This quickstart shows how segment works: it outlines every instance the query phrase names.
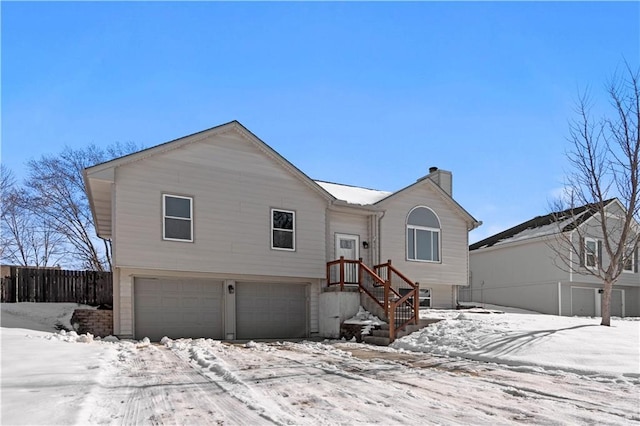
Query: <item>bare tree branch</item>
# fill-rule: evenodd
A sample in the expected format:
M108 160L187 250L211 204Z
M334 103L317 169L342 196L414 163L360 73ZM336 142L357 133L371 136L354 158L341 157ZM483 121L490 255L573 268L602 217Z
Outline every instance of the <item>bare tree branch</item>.
M559 228L555 240L549 243L556 256L554 261L561 269L577 274L594 276L603 283L602 311L602 325L610 325L610 305L612 288L619 278L625 266L631 262L640 242L639 216L640 206L639 182L640 174L640 76L626 64L625 74L614 76L607 88L607 94L611 102L612 112L595 122L591 117L589 99L584 95L580 97L576 108L577 118L570 123L569 138L571 148L566 155L572 171L567 178L568 200L558 200L552 208Z
M82 173L85 168L142 149L134 143L122 144L118 143L107 147L99 147L93 144L79 149L65 148L59 155L44 155L37 159L30 160L27 164L29 174L25 184L27 190L25 207L40 220L50 225L54 231L62 236L71 249L70 255L73 260L84 268L101 271L111 269L111 245L109 241L101 241L96 237L88 200L86 196Z

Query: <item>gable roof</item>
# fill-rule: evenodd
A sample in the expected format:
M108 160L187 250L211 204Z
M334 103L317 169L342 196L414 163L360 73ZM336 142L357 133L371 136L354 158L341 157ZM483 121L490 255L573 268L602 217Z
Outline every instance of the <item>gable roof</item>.
M397 191L393 192L376 202L375 205L380 205L411 189L419 186L426 185L432 189L451 205L463 216L464 216L469 225L468 230L470 231L482 225L482 221L478 221L468 212L448 193L428 175L419 179L415 182Z
M332 204L339 201L355 207L362 206L375 209L378 205L405 191L418 185L427 185L451 204L455 210L464 216L469 225L468 230L478 227L481 223L472 216L434 181L426 177L395 192L391 192L321 181L314 181L250 131L239 122L236 120L229 122L120 157L84 169L84 181L97 233L101 238L110 238L112 231L112 192L111 185L114 181L114 170L118 167L133 163L149 157L171 151L203 140L211 136L232 131L237 132L261 151L277 162L285 169L298 178L311 189L315 191Z
M112 200L111 185L114 180L114 168L136 162L152 156L168 152L203 140L211 136L231 131L235 131L251 143L257 148L278 163L286 170L299 179L311 189L319 194L328 201L335 201L335 197L320 186L299 169L283 157L236 120L214 127L130 154L86 168L83 174L94 222L98 236L110 239L112 231L112 220L111 213Z
M557 212L553 212L543 216L539 216L470 245L469 248L470 251L502 244L530 239L574 230L580 225L598 213L597 204L586 204L586 205ZM605 207L618 200L614 198L604 201Z

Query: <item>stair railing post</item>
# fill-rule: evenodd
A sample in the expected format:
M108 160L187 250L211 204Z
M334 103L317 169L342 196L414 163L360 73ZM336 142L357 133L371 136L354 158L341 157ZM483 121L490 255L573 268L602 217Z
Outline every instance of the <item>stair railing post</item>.
M388 318L389 316L389 303L390 305L389 296L389 292L390 284L388 279L385 279L384 286L384 308Z
M416 325L420 324L419 323L419 283L417 282L415 283L414 296L414 320Z
M391 302L391 304L388 315L389 323L389 340L391 344L395 339L396 330L395 323L395 316L396 306L395 302Z
M330 287L331 281L331 276L330 271L331 269L330 264L328 261L326 264L326 281L327 287Z
M359 289L362 288L362 276L364 271L363 270L363 259L360 257L358 260L358 264L356 269L357 275L357 280L359 288Z
M344 260L344 256L340 256L340 264L339 262L340 268L340 290L343 291L344 291L344 287L345 271L344 272L345 265Z

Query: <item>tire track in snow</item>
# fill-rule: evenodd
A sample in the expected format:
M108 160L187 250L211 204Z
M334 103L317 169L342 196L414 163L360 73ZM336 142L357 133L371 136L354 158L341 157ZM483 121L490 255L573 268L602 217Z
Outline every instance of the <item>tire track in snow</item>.
M182 360L174 353L163 346L146 345L130 348L122 344L123 348L107 376L101 380L101 386L91 397L91 408L81 423L96 424L148 425L179 424L227 424L264 423L264 419L254 414L241 403L227 394L208 378Z

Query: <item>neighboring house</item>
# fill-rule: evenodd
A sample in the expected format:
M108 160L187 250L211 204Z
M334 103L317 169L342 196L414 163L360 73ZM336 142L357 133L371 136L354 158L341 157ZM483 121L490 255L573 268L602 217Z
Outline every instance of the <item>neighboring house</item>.
M122 337L209 337L219 339L281 338L307 337L319 334L319 295L326 290L327 262L342 256L372 265L389 259L407 276L420 284L423 305L449 308L456 305L457 286L468 285L468 231L480 224L451 198L451 173L433 168L428 176L394 194L312 180L236 121L232 122L85 169L85 182L98 236L113 240L114 333Z
M602 232L599 226L600 215L587 205L578 208L537 217L507 230L470 245L470 262L471 276L469 289L461 290L460 297L465 300L527 309L543 313L567 316L601 316L601 291L603 284L597 278L586 273L587 268L607 267L609 261L602 247ZM611 316L640 316L640 275L638 271L638 248L629 247L630 256L624 262L623 271L613 289L611 301ZM622 205L616 198L606 202L609 229L615 230L616 212L625 211ZM566 258L574 266L570 268L566 266L554 248L564 247ZM580 250L570 250L568 244L562 242L571 239Z

